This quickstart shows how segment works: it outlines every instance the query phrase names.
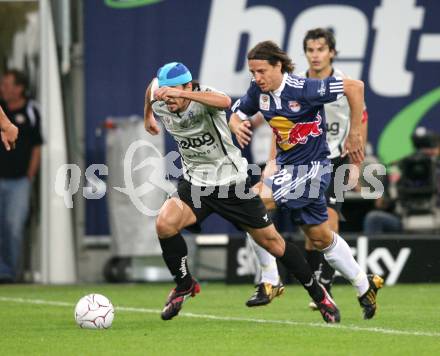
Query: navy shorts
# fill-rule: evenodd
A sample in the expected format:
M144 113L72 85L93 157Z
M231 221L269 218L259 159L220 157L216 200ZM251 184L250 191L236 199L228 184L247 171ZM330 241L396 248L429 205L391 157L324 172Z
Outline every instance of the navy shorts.
M264 183L271 188L274 200L279 208L291 210L293 222L299 225L311 225L320 224L328 220L327 205L325 193L330 183L332 166L328 162L312 162L308 165L298 166L282 166L278 172L272 176L264 180Z

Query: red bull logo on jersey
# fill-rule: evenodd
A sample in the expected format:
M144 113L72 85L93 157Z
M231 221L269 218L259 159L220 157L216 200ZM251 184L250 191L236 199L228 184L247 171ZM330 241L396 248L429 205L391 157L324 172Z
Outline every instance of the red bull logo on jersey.
M295 123L282 116L276 116L271 119L269 123L276 137L276 142L281 149L285 151L290 149L299 144L306 144L309 137L318 137L324 132L320 126L322 119L318 113L314 121Z

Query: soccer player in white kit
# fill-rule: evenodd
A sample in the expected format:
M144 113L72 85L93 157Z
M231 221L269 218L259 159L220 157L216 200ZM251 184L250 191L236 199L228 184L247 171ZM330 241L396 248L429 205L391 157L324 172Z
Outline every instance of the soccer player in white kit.
M350 109L346 97L342 97L341 99L335 102L327 104L324 107L327 123L327 143L329 144L330 154L329 158L333 166L332 180L326 193L327 209L329 217L328 221L332 230L338 233L342 206L343 202L337 200L336 190L338 185L341 186L344 182L337 182L335 187L335 172L341 166L350 163L349 157L344 151L343 147L350 128ZM335 37L329 29L317 28L308 31L303 41L303 48L310 68L307 71L299 73L300 76L311 78L324 79L330 76L334 76L342 78L348 78L346 74L337 68L333 67L333 60L337 54ZM321 283L331 295L331 288L335 271L327 262L323 257L322 253L314 248L310 241L306 238L305 242L306 258L312 269ZM361 127L363 139L363 142L367 142L367 130L368 114L366 108L364 108ZM316 310L316 306L312 301L309 306L312 310Z

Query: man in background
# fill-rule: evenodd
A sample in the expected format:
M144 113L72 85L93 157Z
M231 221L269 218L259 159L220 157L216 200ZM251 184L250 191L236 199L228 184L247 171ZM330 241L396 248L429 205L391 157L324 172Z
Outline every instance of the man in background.
M17 70L9 70L4 73L0 83L0 103L11 123L17 127L20 133L15 150L9 151L4 147L0 145L0 283L11 283L17 281L25 223L28 219L31 188L31 184L39 169L42 139L40 128L40 113L34 102L27 98L28 81L25 75ZM2 132L2 140L4 132Z

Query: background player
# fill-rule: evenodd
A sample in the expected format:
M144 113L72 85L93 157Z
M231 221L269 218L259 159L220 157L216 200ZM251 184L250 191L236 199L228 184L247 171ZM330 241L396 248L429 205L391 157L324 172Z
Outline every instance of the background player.
M329 224L332 231L339 233L339 221L341 216L342 202L336 199L334 178L336 170L342 165L350 163L349 157L344 150L345 140L350 130L350 107L346 97L342 97L338 101L326 104L324 106L325 115L327 123L327 142L329 146L330 152L329 158L333 167L330 184L326 192L328 219ZM332 76L340 78L349 78L346 74L333 66L333 61L337 54L335 37L329 29L317 28L307 32L303 41L303 47L309 66L307 71L299 73L299 76L311 78L322 79ZM313 248L313 245L310 240L306 238L305 242L306 258L312 269L318 277L320 282L327 290L330 293L335 271L326 261L323 257L321 252ZM368 115L364 105L361 127L361 133L364 144L367 142L367 129ZM313 309L316 307L312 301L309 306Z

